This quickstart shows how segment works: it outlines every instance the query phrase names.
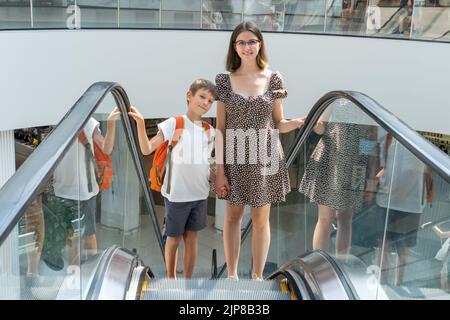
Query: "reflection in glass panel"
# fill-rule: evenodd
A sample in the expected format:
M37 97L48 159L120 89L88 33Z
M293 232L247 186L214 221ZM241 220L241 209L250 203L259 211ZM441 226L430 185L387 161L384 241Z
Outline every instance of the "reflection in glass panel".
M18 224L19 236L19 253L21 284L21 299L80 299L82 295L82 285L80 267L83 254L81 249L81 240L85 235L85 228L86 214L93 205L93 201L88 200L89 191L82 186L84 178L80 173L87 168L79 159L85 155L82 146L77 142L71 145L47 181L40 186L38 194L26 209Z
M368 116L347 100L340 99L331 104L324 112L289 168L292 190L286 202L278 206L278 225L276 238L279 243L274 249L280 261L284 262L308 251L320 249L345 262L350 261L359 265L371 265L375 250L365 243L369 234L363 225L358 229L352 221L363 220L373 209L376 186L376 175L378 167L377 134L379 128ZM366 277L366 268L363 268L364 280Z
M242 21L242 0L229 0L225 1L215 0L202 0L202 29L218 29L231 30Z
M446 36L450 30L450 3L443 1L424 1L415 0L407 3L413 5L412 11L409 23L409 27L411 32L411 38L433 40L433 39L446 41Z
M124 128L120 120L112 121L110 120L118 117L113 109L114 104L112 98L104 101L94 116L100 123L101 133L107 135L114 132L114 142L111 157L113 173L111 187L101 191L97 197L97 245L99 250L104 250L115 244L130 250L135 249L146 265L148 265L156 275L165 275L163 256L158 243L159 232L155 232L150 215L151 213L144 198L143 191L126 137ZM115 127L114 131L110 130Z
M287 1L286 5L285 26L284 31L323 32L324 28L325 18L325 8L326 2L322 0L298 0L294 1Z
M367 27L366 21L367 7L367 1L345 0L337 0L333 1L328 1L327 5L326 14L325 32L343 34L365 34Z
M255 22L259 27L262 31L283 31L284 21L284 1L244 1L244 20L251 20Z
M120 27L125 28L156 28L160 26L160 0L130 0L126 1L119 1L120 8L119 17Z
M378 175L379 183L376 203L380 211L380 218L383 222L384 231L379 259L380 273L379 278L382 291L392 299L449 299L448 275L449 241L447 241L450 235L448 224L450 220L449 185L407 149L388 134L380 137L380 149L383 168Z
M77 5L80 9L80 18L81 28L118 28L118 4L119 0L97 0L93 1L89 0L77 0Z
M0 3L0 29L15 29L30 28L32 27L31 20L31 10L29 1L17 2L13 1L1 0Z
M33 14L34 28L76 28L75 10L74 1L33 1Z
M196 29L200 28L201 22L201 0L187 1L166 1L162 1L161 26L167 28L192 28Z

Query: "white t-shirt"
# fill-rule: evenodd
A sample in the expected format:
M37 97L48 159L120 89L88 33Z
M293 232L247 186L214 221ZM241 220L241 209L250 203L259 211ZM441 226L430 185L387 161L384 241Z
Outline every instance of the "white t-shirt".
M376 198L376 202L379 206L405 212L416 213L422 213L426 203L426 193L424 179L426 166L400 143L393 139L388 149L388 153L385 166L384 177L379 178L379 186ZM381 140L381 153L380 157L385 158L385 140Z
M214 141L215 133L214 128L210 128L210 141L208 144L208 136L204 128L200 125L196 125L184 114L184 127L180 139L172 152L172 160L171 187L170 194L167 193L168 174L167 167L162 187L161 193L165 198L172 202L184 202L202 200L208 198L210 187L208 180L209 174L209 161L214 145ZM165 139L171 141L176 127L176 119L173 117L157 125L159 129L163 134Z
M54 192L56 196L74 200L87 200L98 194L99 190L95 175L95 170L93 160L89 161L91 175L92 191L88 192L88 183L86 161L85 156L86 150L84 145L77 138L76 140L69 149L54 171L53 182ZM93 142L93 137L94 129L99 126L99 122L92 118L91 117L83 129L94 155Z

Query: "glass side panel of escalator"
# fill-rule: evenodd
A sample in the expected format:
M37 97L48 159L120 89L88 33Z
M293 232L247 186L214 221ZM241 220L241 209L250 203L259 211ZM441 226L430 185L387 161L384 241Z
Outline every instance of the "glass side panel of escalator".
M130 148L124 129L123 123L120 119L116 121L115 143L111 156L113 168L113 178L111 188L100 193L102 198L97 200L100 208L97 210L99 231L98 239L103 250L115 244L129 250L136 250L145 265L151 266L153 273L158 276L165 274L164 262L159 243L159 232L154 231L150 210L145 199L144 192ZM107 132L107 120L110 115L115 102L111 99L108 101L104 100L93 116L101 123L102 132ZM144 173L145 187L148 188L148 173ZM139 148L137 152L141 155Z
M375 295L377 299L450 299L448 265L450 257L450 185L389 134L378 134L378 141L382 168L377 172L378 182L372 206L353 220L352 255L340 262L361 294L365 293L370 297Z
M7 240L2 244L1 252L5 252L10 259L1 261L2 271L0 297L4 299L85 299L91 286L99 275L94 274L103 255L113 244L130 250L135 249L146 265L152 266L152 271L157 275L164 274L164 262L158 240L149 216L149 209L143 198L143 192L124 129L120 114L116 115L115 130L107 122L115 105L112 95L108 95L84 127L87 140L90 146L94 143L100 146L107 153L109 140L113 133L114 141L110 155L112 172L100 176L105 180L111 175L111 184L101 191L99 185L104 186L95 177L102 169L101 165L96 169L95 163L86 151L89 147L81 142L81 137L75 138L48 177L40 186L34 199L31 199L20 220L10 233ZM34 152L44 152L48 146L45 139ZM21 190L17 190L17 200L21 198ZM16 199L10 199L13 204Z
M449 226L445 221L450 218L449 185L363 112L349 101L341 99L332 103L320 117L315 128L301 148L289 168L292 189L287 201L277 207L277 223L272 225L272 242L271 249L275 254L279 263L314 249L321 249L331 254L346 276L359 299L449 299L447 266L448 262Z

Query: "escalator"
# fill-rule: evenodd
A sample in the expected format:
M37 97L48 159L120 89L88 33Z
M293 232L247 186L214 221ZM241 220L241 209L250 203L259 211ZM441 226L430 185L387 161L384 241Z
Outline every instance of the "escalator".
M436 152L433 146L367 96L352 92L331 92L320 99L312 109L305 125L299 132L286 156L293 189L285 204L272 207L271 220L273 239L264 275L266 282L246 280L251 264L251 222L243 229L239 275L241 281L223 280L225 267L223 254L214 255L211 277L205 276L208 270L189 280L169 280L164 278L165 272L163 248L160 235L162 216L149 191L144 163L140 155L135 126L128 118L129 101L124 90L116 83L96 83L89 88L43 142L0 190L0 244L2 249L10 252L10 262L2 261L3 269L8 271L0 277L0 285L10 290L1 298L12 299L131 299L156 300L161 299L218 300L222 299L304 300L352 299L380 298L360 290L361 284L373 275L367 273L367 261L349 251L344 258L332 250L314 250L311 242L317 210L314 204L297 191L306 166L319 139L312 133L315 125L328 110L332 110L332 121L357 124L364 127L365 139L358 149L370 160L370 149L377 145L370 139L376 131L387 131L430 167L445 185L450 182L449 159ZM89 239L85 235L84 199L74 200L71 219L49 221L48 216L59 212L45 200L56 193L52 188L55 170L72 148L79 149L77 137L91 117L99 121L102 133L106 133L108 115L115 106L119 108L122 117L116 122L114 151L111 155L114 171L112 187L96 195L98 228L96 233L98 244L96 251L89 247ZM77 158L74 183L79 184L81 160ZM221 264L220 271L215 270L219 259ZM341 108L345 112L334 112ZM207 269L204 264L199 269Z

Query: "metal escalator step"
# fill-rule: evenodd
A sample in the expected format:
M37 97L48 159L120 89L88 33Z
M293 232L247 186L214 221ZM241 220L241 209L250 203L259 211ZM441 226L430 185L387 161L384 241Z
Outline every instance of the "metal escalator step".
M192 289L171 289L167 290L145 290L143 296L142 300L290 300L290 296L289 293L282 293L281 291L267 290L214 290Z
M218 290L249 290L253 291L260 290L271 290L280 291L280 284L276 281L255 281L248 279L242 279L238 281L228 280L223 279L217 280L212 280L203 278L187 279L176 279L178 280L164 278L162 279L154 279L149 282L148 289L164 290L171 289L185 289Z

